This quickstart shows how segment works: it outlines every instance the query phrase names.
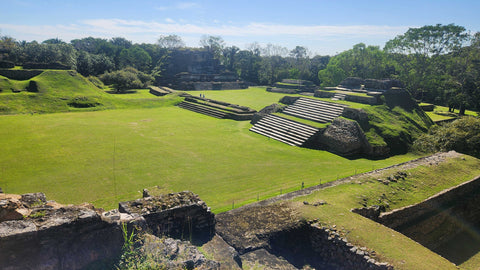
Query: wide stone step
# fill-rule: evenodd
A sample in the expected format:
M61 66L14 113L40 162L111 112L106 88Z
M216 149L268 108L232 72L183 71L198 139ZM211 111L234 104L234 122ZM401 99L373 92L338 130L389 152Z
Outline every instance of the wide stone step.
M298 112L306 114L310 114L314 116L330 116L337 117L343 113L343 111L331 111L327 109L320 108L316 108L297 106L293 105L288 107L283 111L288 112Z
M302 143L308 139L312 134L309 135L305 134L297 133L296 130L268 124L266 123L257 123L256 127L261 129L266 130L280 134L286 139L289 139L293 141L297 141Z
M329 108L333 110L342 110L346 107L344 106L340 106L340 104L333 103L329 102L319 101L314 101L313 99L301 98L294 103L313 106L314 107Z
M254 125L250 129L250 131L266 136L290 145L300 146L312 136L318 132L318 129L310 126L293 121L288 119L273 115L267 115Z
M181 108L186 109L191 111L220 119L225 118L226 114L226 113L221 112L212 108L207 107L200 105L184 101L184 102L179 103L177 106Z
M289 110L284 110L283 113L293 115L299 115L303 117L301 118L310 118L313 120L317 120L321 121L324 120L328 120L337 117L342 114L325 113L321 111L312 111L306 110L303 108L293 107L295 108L287 109Z
M278 123L279 123L293 127L295 127L303 130L316 132L318 129L314 127L304 124L294 121L278 116L274 115L269 115L261 119L264 120L274 121Z
M251 128L252 131L259 133L258 131L262 132L265 134L269 137L276 139L281 139L281 140L289 143L290 144L298 146L302 145L305 140L304 140L294 137L286 135L284 132L271 128L259 126L255 125L257 126Z
M299 146L298 144L287 141L278 136L271 134L268 133L264 131L257 129L256 130L253 126L250 130L251 131L267 137L274 139L292 146Z
M302 97L297 100L298 101L307 102L316 104L320 104L328 106L343 107L343 108L348 107L349 107L349 105L336 103L324 101L323 100L319 100L310 98L306 98Z
M275 126L284 130L294 130L297 135L298 133L298 136L304 136L308 137L316 133L319 130L306 130L299 127L291 126L290 125L276 122L275 121L271 119L266 119L268 120L259 121L258 124L262 125L266 125Z
M282 112L288 115L294 116L300 118L312 121L320 123L327 123L331 121L333 119L329 118L325 118L313 117L311 115L298 113Z

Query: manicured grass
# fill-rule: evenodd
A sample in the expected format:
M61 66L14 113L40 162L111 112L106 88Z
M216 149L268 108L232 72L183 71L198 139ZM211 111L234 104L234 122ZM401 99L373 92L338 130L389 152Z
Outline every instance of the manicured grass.
M206 98L218 100L240 105L247 106L256 110L260 110L266 106L274 103L278 103L281 98L285 96L293 96L306 97L298 94L291 94L268 92L266 91L266 87L249 87L251 88L240 90L224 90L220 91L216 90L202 91L188 91L189 94L193 95L197 95L204 94ZM334 101L330 99L325 98L307 97L310 98L331 102L343 104L347 104L353 108L365 108L371 106L364 104L356 103L345 101Z
M454 112L448 112L448 107L441 106L435 105L435 108L433 112L426 112L426 113L434 122L447 120L452 119L454 119L458 117L458 109ZM473 111L466 110L465 113L467 115L474 116L478 116L478 113Z
M250 124L246 121L219 120L175 107L165 107L152 109L137 109L37 115L0 116L0 148L2 152L0 159L0 186L8 193L45 192L49 198L64 203L93 202L97 207L115 208L117 201L138 198L140 190L158 185L168 191L191 190L200 195L215 212L224 211L248 202L301 188L302 181L306 187L365 171L386 166L411 159L412 155L396 156L388 159L373 161L365 159L350 160L322 151L293 147L248 131Z
M359 215L352 213L350 209L359 207L383 204L390 210L417 203L443 190L471 179L480 174L480 160L465 155L465 160L456 158L438 166L422 166L409 170L407 179L385 185L375 179L384 178L394 172L387 171L376 177L367 177L350 184L345 184L319 191L305 197L297 198L296 201L307 201L311 203L320 200L325 200L327 205L317 207L297 205L302 214L309 219L317 219L323 224L330 226L336 225L338 229L346 233L349 240L360 246L366 246L375 251L380 258L394 264L396 269L456 269L454 265L410 239L398 233ZM469 265L479 265L472 261Z

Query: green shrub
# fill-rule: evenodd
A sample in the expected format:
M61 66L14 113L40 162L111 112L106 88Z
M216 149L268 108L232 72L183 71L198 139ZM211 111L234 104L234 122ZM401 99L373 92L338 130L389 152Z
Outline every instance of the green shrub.
M474 117L470 117L463 117L452 122L439 126L435 126L430 129L429 133L418 138L413 145L413 149L418 152L430 153L440 151L448 151L452 150L477 157L480 157L480 119Z
M127 90L131 89L146 88L148 84L150 84L154 79L152 76L139 71L131 67L128 67L121 70L106 73L100 76L100 80L102 80L104 84L113 85L118 94L120 92L124 92Z

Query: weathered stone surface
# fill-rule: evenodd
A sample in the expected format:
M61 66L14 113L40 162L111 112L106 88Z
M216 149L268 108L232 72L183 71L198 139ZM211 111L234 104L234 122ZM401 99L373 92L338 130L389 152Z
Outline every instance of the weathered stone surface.
M367 207L357 208L350 210L355 213L356 213L373 220L376 221L378 221L378 217L379 217L381 213L385 211L385 207L383 206L375 205L373 206Z
M209 240L213 237L215 220L214 215L200 198L194 193L187 191L182 192L166 194L156 197L151 197L139 199L132 201L119 203L119 209L120 213L137 214L142 215L145 219L148 226L155 235L168 235L175 238L191 239L195 241L202 242Z
M280 112L283 110L284 106L275 103L265 107L258 112L254 114L252 119L250 123L253 125L257 123L259 121L265 116L272 113Z
M295 270L299 269L283 258L270 253L268 250L262 248L246 253L241 256L242 264L244 267L244 269L256 269L261 267L261 269L270 270L280 269L285 270Z
M367 140L363 131L360 127L357 122L341 118L336 118L326 129L320 137L321 143L326 146L327 150L342 155L350 155L361 154L367 149L369 145Z
M35 205L39 205L45 203L46 203L46 197L44 193L38 192L40 193L32 193L22 194L21 197L21 201L26 207L30 207Z
M398 80L388 79L383 80L373 79L365 79L364 84L365 88L370 89L384 90L388 90L394 87L403 88L403 87L402 83Z
M233 247L241 254L254 250L267 247L270 236L277 232L301 226L301 222L292 209L281 204L272 206L255 206L221 213L216 216L216 231L229 245Z
M10 196L5 196L5 198L4 199L0 199L0 222L4 221L13 220L19 220L23 218L23 213L19 212L18 210L22 208L22 204L18 198L13 198Z
M37 228L33 221L28 220L12 220L8 221L0 222L0 237L7 237L15 235L27 234L28 233L34 232L38 229Z
M160 238L146 233L144 236L143 244L140 251L149 258L153 260L160 265L165 265L167 269L213 269L220 269L220 263L212 260L206 259L204 255L194 246L188 242L169 238Z
M279 102L283 104L290 105L294 104L300 97L296 96L298 97L289 96L285 96L281 98Z
M229 246L217 233L211 240L202 246L202 249L210 256L212 256L214 260L220 263L220 270L238 270L242 269L243 264L238 252L234 248Z
M360 89L362 85L363 83L364 85L364 81L362 78L354 77L348 77L341 82L340 81L340 86L343 87L351 89Z

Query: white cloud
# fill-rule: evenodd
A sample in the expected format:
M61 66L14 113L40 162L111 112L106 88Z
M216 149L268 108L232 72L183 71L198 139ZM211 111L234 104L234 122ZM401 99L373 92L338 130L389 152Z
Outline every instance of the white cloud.
M365 36L384 36L391 37L405 32L409 28L406 26L389 26L367 25L336 26L320 25L291 25L281 24L251 23L243 26L225 25L197 25L185 23L181 24L167 18L168 24L156 22L150 22L134 20L110 19L101 19L87 20L83 21L85 27L93 29L100 32L114 32L119 31L127 33L138 32L170 32L180 34L205 34L231 36L264 36L283 35L304 36L312 38L319 37L344 36L354 36L358 37Z
M154 42L159 35L170 34L176 34L182 36L189 46L197 46L199 38L203 35L218 35L223 37L228 44L230 40L241 40L245 44L256 41L279 44L285 46L306 45L317 51L326 46L333 47L330 51L324 53L333 53L351 48L356 43L363 42L369 45L378 45L408 30L408 26L355 25L340 26L332 25L297 25L262 23L253 22L245 25L223 24L213 24L209 25L178 22L166 17L165 22L134 20L112 19L99 19L85 20L76 24L64 25L24 25L0 24L3 34L10 35L17 39L31 40L35 39L39 41L54 37L67 41L77 38L81 38L90 36L108 38L119 36L124 37L135 42ZM189 40L198 40L190 44ZM235 43L230 45L241 46Z

